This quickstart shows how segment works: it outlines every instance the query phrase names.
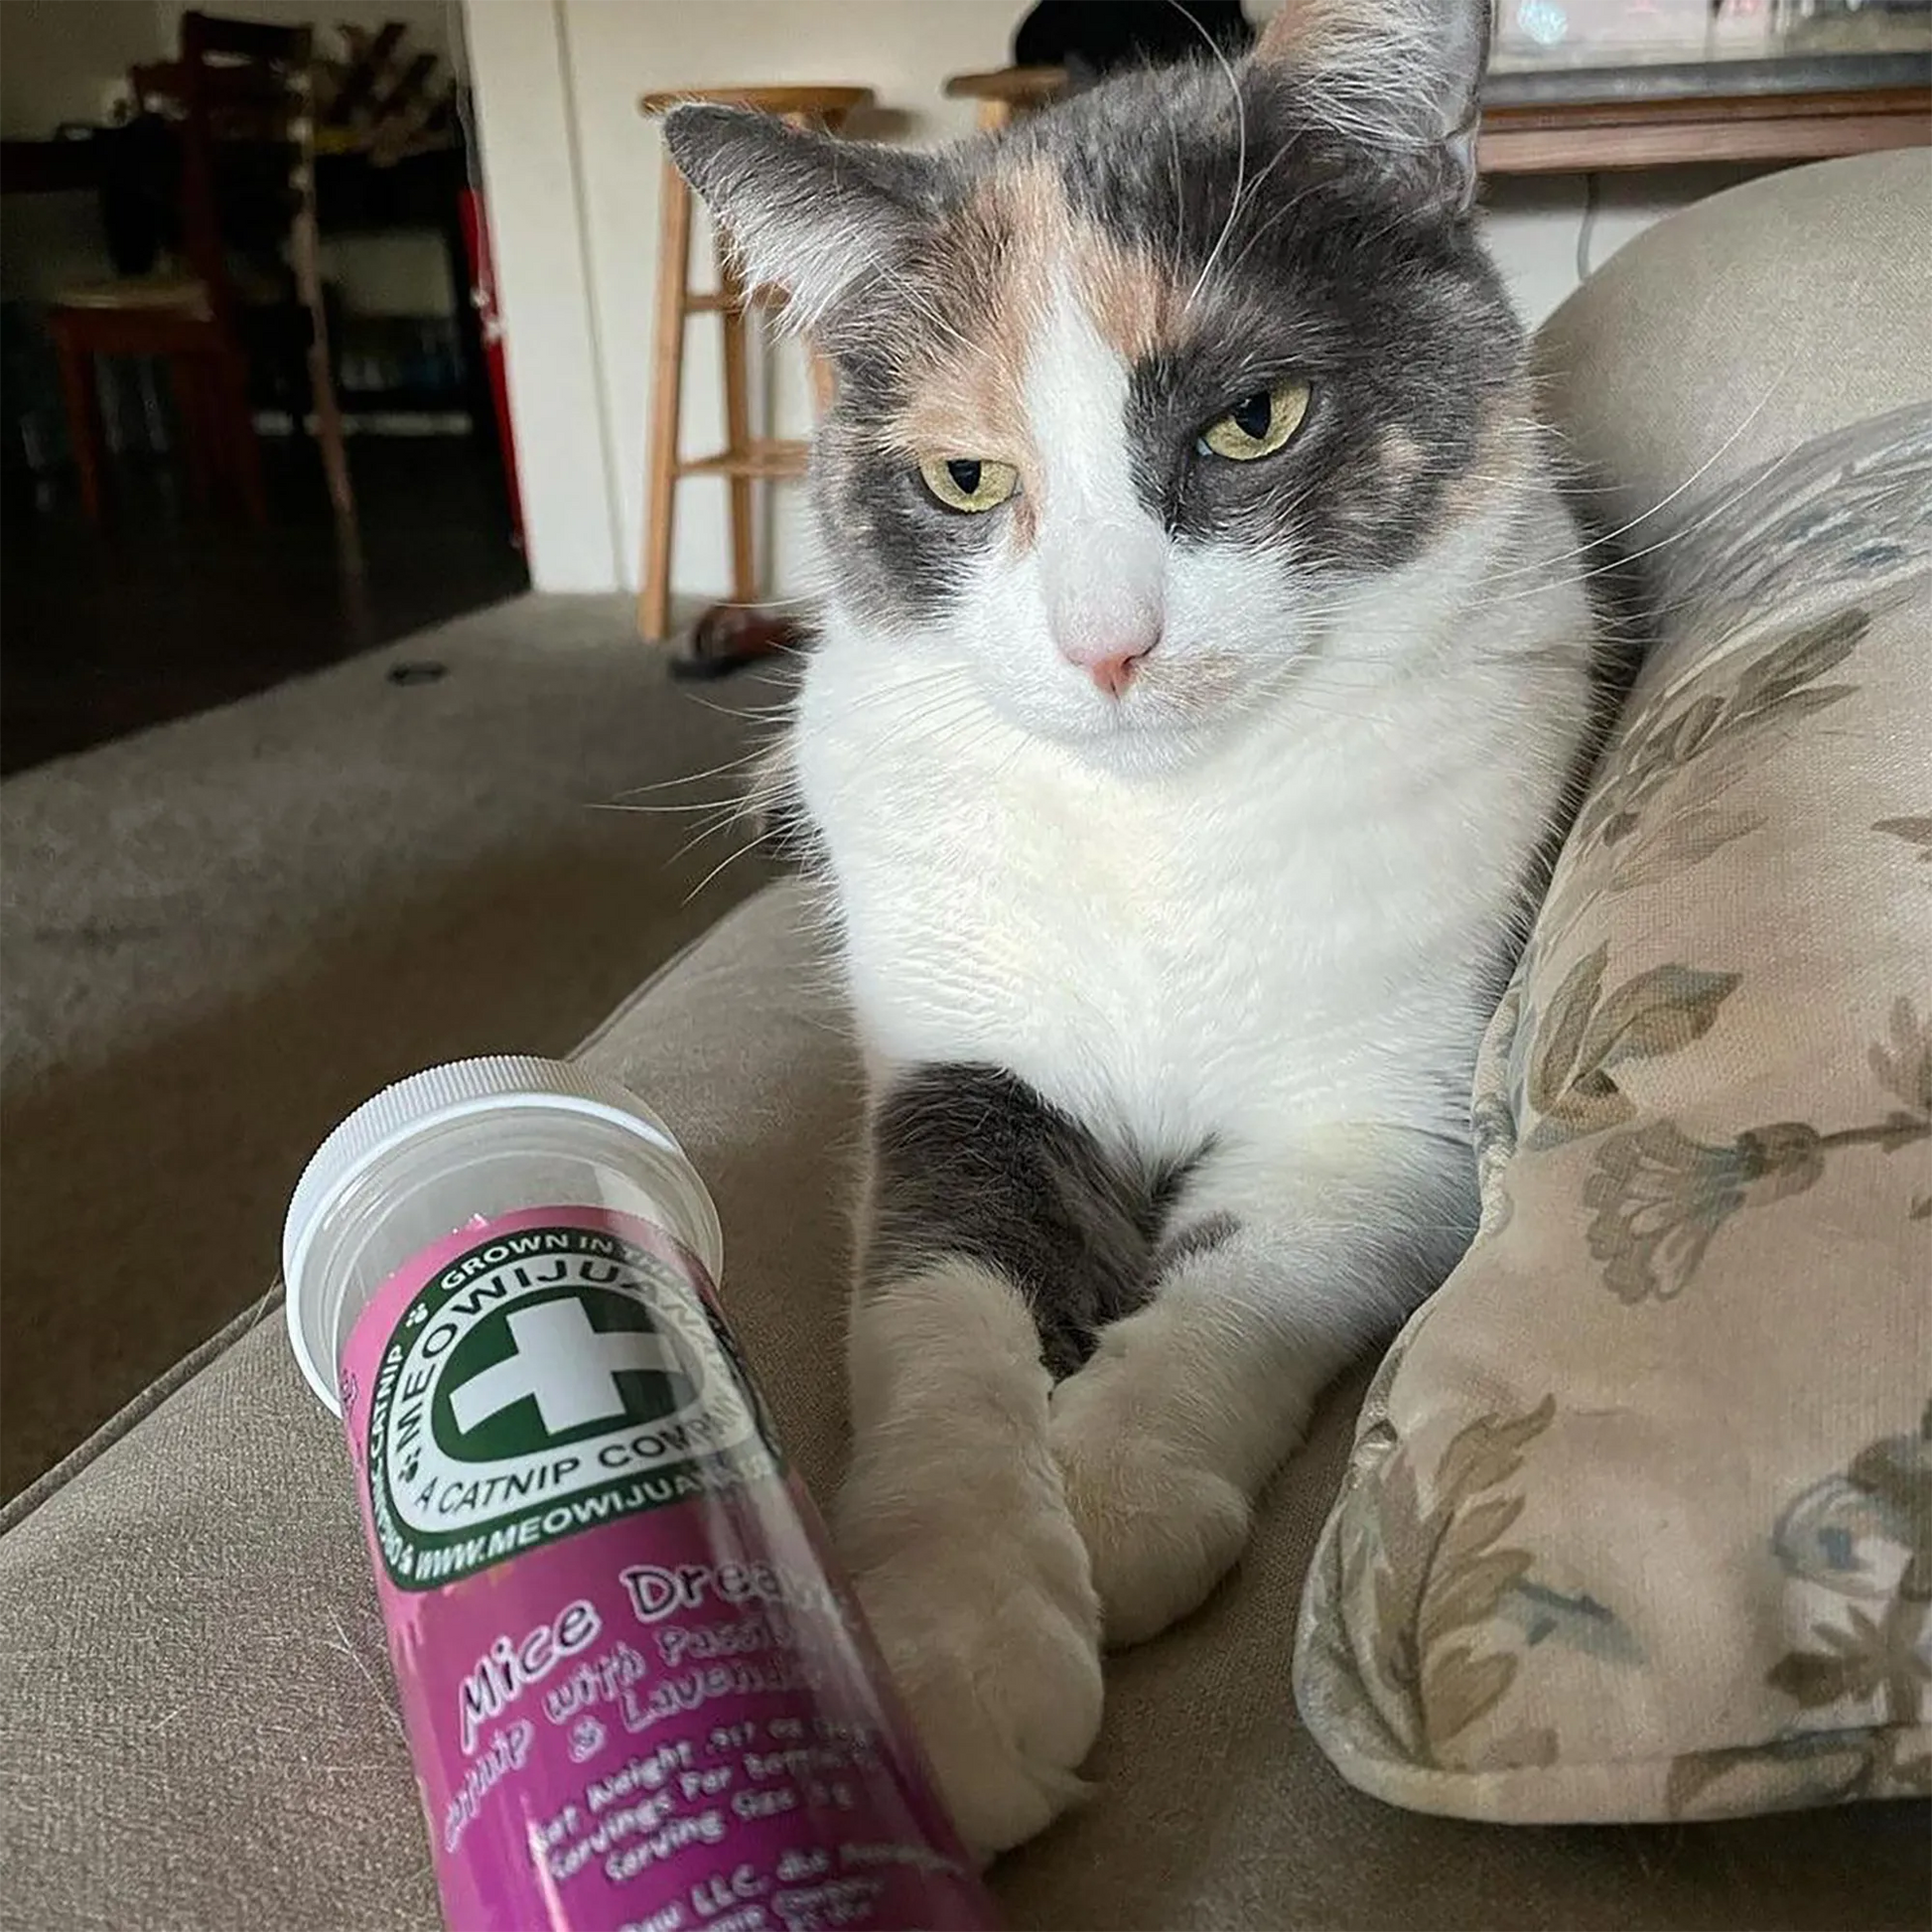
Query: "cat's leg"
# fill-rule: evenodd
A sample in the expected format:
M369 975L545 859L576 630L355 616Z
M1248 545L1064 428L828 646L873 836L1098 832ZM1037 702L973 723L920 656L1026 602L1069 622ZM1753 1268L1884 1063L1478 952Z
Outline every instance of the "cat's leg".
M1090 1558L1109 1645L1143 1641L1196 1606L1240 1554L1260 1488L1304 1434L1317 1395L1338 1372L1386 1334L1445 1277L1474 1230L1470 1154L1459 1143L1407 1135L1384 1145L1364 1144L1359 1163L1343 1166L1225 1148L1209 1156L1189 1178L1150 1302L1102 1331L1093 1357L1049 1398L1050 1437Z
M1049 1363L1069 1368L1084 1350L1110 1268L1144 1270L1148 1242L1089 1140L1011 1075L981 1066L923 1066L898 1075L876 1100L864 1254L849 1326L854 1451L837 1512L840 1549L964 1838L982 1855L1016 1844L1039 1831L1082 1790L1074 1772L1094 1741L1101 1716L1098 1604L1048 1438Z

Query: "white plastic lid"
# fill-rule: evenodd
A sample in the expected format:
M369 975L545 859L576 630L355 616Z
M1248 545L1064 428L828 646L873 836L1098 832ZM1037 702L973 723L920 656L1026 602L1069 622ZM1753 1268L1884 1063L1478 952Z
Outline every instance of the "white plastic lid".
M663 1122L625 1087L571 1063L527 1056L490 1056L446 1063L397 1081L354 1110L329 1135L307 1165L294 1191L284 1225L283 1256L287 1325L294 1353L307 1381L332 1411L337 1410L336 1302L309 1263L318 1229L335 1203L382 1161L416 1137L457 1120L510 1107L543 1109L592 1117L630 1133L661 1152L682 1159L681 1149Z

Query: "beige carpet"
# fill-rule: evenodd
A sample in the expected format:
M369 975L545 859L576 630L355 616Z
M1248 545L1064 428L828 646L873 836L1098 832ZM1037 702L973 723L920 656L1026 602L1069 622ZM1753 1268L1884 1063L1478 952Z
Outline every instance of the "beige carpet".
M627 609L611 600L531 598L487 612L236 705L19 775L0 788L0 1496L13 1493L271 1283L286 1195L313 1145L343 1113L392 1077L455 1054L565 1050L639 979L765 877L752 852L697 889L743 833L681 853L696 813L600 810L628 790L737 760L757 739L733 711L771 701L772 687L745 676L694 691L668 681L657 658L629 641ZM738 780L731 771L642 798L683 802L727 796ZM449 667L441 681L398 685L389 668L430 658Z

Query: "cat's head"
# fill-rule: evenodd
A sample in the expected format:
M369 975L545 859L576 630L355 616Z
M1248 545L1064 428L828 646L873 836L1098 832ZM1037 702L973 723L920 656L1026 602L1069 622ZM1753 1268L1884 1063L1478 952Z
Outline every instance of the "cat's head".
M1128 74L989 137L936 154L837 142L736 108L680 106L665 123L671 154L724 223L750 281L778 285L837 373L836 399L817 431L812 483L834 606L885 652L935 652L967 666L997 708L1032 731L1120 759L1160 762L1287 685L1350 601L1449 546L1515 462L1525 418L1521 332L1470 224L1476 97L1489 31L1486 0L1289 0L1248 59Z

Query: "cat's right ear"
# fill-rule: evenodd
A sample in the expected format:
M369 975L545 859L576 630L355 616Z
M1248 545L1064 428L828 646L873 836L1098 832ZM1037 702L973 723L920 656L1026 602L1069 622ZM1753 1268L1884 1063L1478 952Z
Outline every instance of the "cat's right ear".
M1491 0L1285 0L1258 38L1253 61L1300 74L1311 83L1311 98L1337 132L1421 184L1428 197L1464 213L1473 201L1480 87L1485 72L1491 28Z
M790 296L788 320L809 329L863 273L899 251L921 227L921 207L931 190L932 162L917 152L868 145L792 128L770 115L740 107L692 103L670 109L662 128L674 163L719 218L748 286L774 285Z

